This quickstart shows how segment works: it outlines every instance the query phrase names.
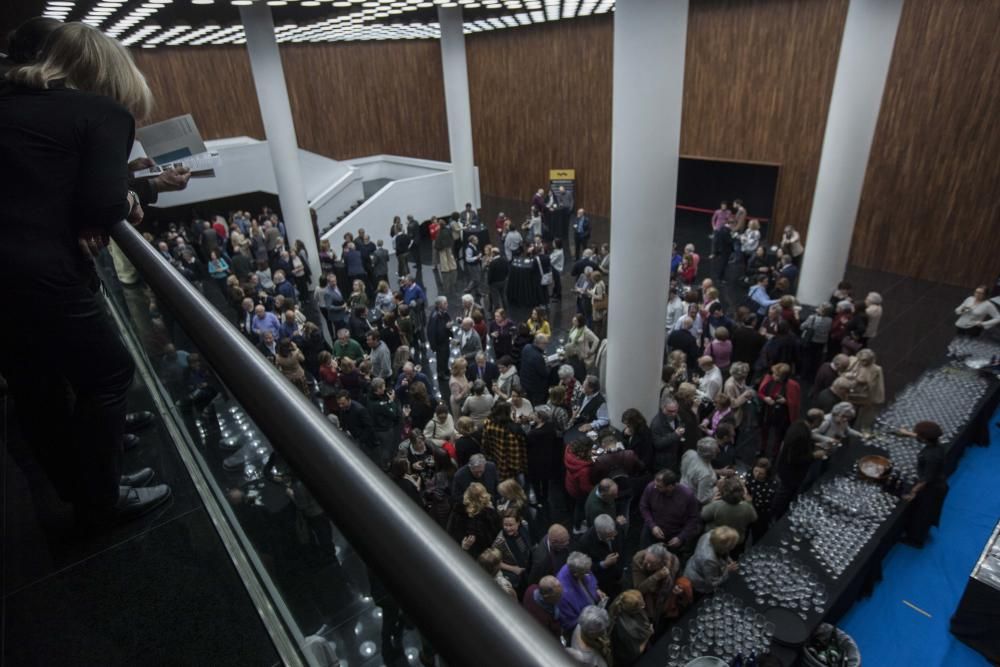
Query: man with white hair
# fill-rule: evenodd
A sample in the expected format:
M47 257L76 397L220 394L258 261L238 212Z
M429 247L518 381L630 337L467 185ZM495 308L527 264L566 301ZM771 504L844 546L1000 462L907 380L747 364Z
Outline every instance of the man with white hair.
M714 495L718 476L711 463L720 450L717 442L712 436L699 439L695 450L688 450L681 458L681 476L680 483L693 491L698 501L703 505L711 501Z
M680 327L671 333L667 338L667 345L670 350L679 350L685 353L688 369L691 370L696 367L700 351L696 338L692 331L694 320L690 316L685 316L680 319Z
M561 637L562 629L558 621L557 606L563 594L562 585L555 576L548 575L541 578L539 583L528 586L522 598L522 605L528 613L552 634L557 638Z
M459 345L459 354L465 358L469 366L474 365L476 355L482 351L482 343L478 333L473 327L474 323L471 317L466 317L461 321L460 330L458 335Z
M452 480L452 503L456 506L461 506L465 492L473 482L478 482L484 486L491 496L496 497L499 481L496 467L492 462L488 462L485 456L481 454L475 454L470 457L468 464L458 469Z
M463 319L472 317L476 310L482 311L482 306L476 303L474 295L466 292L461 297L462 310L460 316Z
M702 375L698 381L698 387L699 391L710 399L714 401L716 396L721 392L724 382L721 371L715 364L713 357L706 355L698 358L698 365Z
M599 588L613 599L619 591L625 560L622 556L624 549L623 534L619 533L617 521L610 514L601 514L594 518L592 527L581 537L577 549L591 557L594 564L593 570Z

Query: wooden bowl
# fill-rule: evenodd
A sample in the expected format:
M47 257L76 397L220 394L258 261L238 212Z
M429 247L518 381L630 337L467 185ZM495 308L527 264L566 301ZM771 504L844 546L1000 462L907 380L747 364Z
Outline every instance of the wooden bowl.
M885 457L877 455L869 455L859 458L857 465L858 474L861 478L873 481L881 481L889 474L893 467L891 460Z

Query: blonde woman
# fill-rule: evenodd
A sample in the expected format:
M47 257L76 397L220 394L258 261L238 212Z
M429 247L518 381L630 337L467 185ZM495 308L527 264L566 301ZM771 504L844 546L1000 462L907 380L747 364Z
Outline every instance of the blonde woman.
M137 118L147 117L153 102L149 87L124 46L89 25L65 22L50 33L36 63L11 68L4 83L0 108L0 179L4 184L3 241L0 245L0 278L32 329L3 327L2 349L19 352L3 356L13 369L3 371L20 409L36 423L67 429L70 419L80 420L87 405L86 428L68 429L66 438L51 439L49 429L39 429L37 444L53 454L46 469L61 497L95 516L112 515L129 520L169 499L168 485L120 490L122 430L125 422L126 396L134 370L133 362L89 285L92 271L79 242L105 237L112 226L124 219L136 225L143 219L139 196L129 189L127 165ZM37 364L55 348L63 359L77 359L78 363ZM67 385L80 400L72 404L67 399L71 392L37 389Z
M450 397L449 401L452 413L456 419L462 416L462 405L469 394L471 389L471 383L466 376L467 362L464 357L459 357L452 365L448 384L449 388Z
M450 533L467 553L476 558L486 549L490 547L496 535L501 529L501 521L498 513L493 505L491 496L484 485L478 482L472 482L463 494L462 504L453 511L448 527Z
M747 385L747 379L750 373L749 363L741 362L734 362L730 368L730 376L724 384L723 393L728 396L731 402L731 414L734 421L734 426L738 429L743 422L744 416L744 406L755 396L755 391Z
M876 364L876 354L870 349L866 348L861 350L850 360L847 372L843 375L853 382L849 400L857 410L857 419L855 425L860 431L865 432L870 430L881 406L885 400L884 375L880 366Z
M592 319L594 327L594 333L600 338L606 337L608 308L608 290L607 285L603 279L603 275L601 271L594 271L591 276L593 283L592 287L588 291L588 296L590 297L592 310Z
M348 298L349 309L352 311L360 307L367 308L369 302L366 294L364 282L359 279L355 279L352 284L352 291Z

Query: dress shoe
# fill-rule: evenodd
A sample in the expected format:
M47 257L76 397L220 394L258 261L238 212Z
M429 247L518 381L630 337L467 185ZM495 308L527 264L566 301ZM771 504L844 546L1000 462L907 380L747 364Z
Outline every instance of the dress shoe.
M126 433L123 437L123 447L125 451L131 450L138 446L140 442L140 438L136 435L131 433Z
M158 507L171 498L171 490L169 486L162 484L151 487L135 487L121 486L119 500L115 507L116 518L120 520L126 520L138 517Z
M129 474L122 475L120 482L120 486L125 487L145 487L149 485L155 475L154 471L150 468L146 467Z
M128 432L134 432L150 426L154 420L154 415L151 411L140 411L127 413L125 419L125 430Z

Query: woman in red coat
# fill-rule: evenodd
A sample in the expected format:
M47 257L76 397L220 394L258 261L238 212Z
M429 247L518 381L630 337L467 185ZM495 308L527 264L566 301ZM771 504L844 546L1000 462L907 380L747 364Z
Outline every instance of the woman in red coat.
M758 396L762 403L762 412L760 420L761 436L759 455L774 458L777 454L789 425L798 419L801 405L800 386L795 380L791 379L791 367L785 363L778 363L771 367L769 374L765 375L758 389ZM769 437L773 430L775 437L775 446L770 448Z
M589 438L584 437L573 442L566 447L564 454L564 463L565 471L564 486L571 503L574 505L573 516L574 529L581 527L584 521L586 500L593 487L590 474L593 463L592 451L593 445Z

